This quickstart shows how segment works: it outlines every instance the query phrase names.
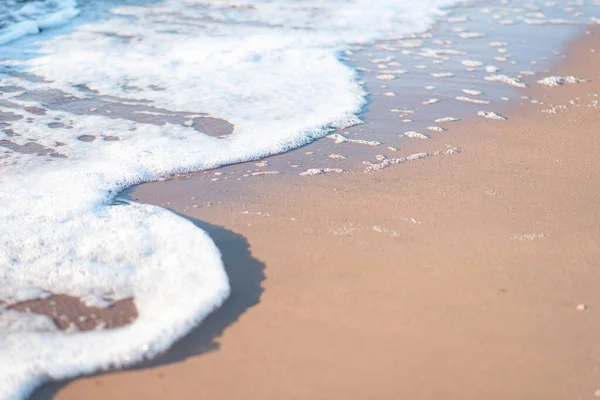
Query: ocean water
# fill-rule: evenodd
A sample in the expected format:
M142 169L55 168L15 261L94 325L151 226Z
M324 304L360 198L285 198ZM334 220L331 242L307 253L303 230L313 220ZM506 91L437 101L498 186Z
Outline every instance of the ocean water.
M78 15L79 11L76 0L4 0L0 5L0 45L20 38L26 35L36 34L46 29L50 29L67 23Z
M58 380L113 367L127 366L165 350L224 301L230 292L219 251L205 233L190 222L165 209L117 199L117 194L128 186L179 172L204 169L259 158L301 146L337 128L357 124L366 93L359 83L357 71L340 60L340 53L356 44L408 36L428 30L457 1L451 0L376 0L201 1L197 0L133 1L107 7L105 2L63 0L7 1L0 7L0 248L0 399L21 399L46 380ZM131 325L107 331L58 331L47 317L5 309L24 300L43 298L54 293L77 296L89 305L106 306L124 298L134 298L139 316Z

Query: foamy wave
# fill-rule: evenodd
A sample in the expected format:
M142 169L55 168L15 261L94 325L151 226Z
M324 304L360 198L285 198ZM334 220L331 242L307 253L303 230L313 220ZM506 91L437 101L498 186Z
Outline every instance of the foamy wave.
M76 0L35 0L26 2L14 0L4 0L0 6L0 45L13 41L27 35L36 34L42 30L66 24L79 14Z
M208 2L171 0L149 6L114 8L112 18L80 27L70 34L43 42L36 57L5 63L3 86L12 88L0 95L2 111L7 113L9 128L0 133L5 151L0 157L0 300L10 303L51 293L116 300L133 297L140 317L129 326L105 332L40 332L34 329L16 334L9 329L0 334L0 397L8 399L25 397L35 386L48 379L62 379L114 366L124 366L159 353L197 324L226 298L229 288L218 250L204 232L185 220L161 208L138 204L112 205L117 193L126 187L177 172L205 169L286 151L329 133L332 128L359 123L357 115L363 105L365 93L357 81L355 72L335 56L351 44L425 31L451 0L398 1L394 0L279 1ZM224 137L207 136L194 128L194 121L209 116L227 121L235 126L232 134ZM165 117L160 123L150 117Z

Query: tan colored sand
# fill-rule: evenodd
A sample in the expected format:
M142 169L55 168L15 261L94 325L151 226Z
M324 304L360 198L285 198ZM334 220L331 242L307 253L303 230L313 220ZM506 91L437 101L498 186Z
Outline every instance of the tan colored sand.
M44 314L52 318L57 328L62 330L67 329L75 329L83 331L98 329L107 329L119 327L128 324L137 318L137 310L132 299L119 300L109 307L104 308L88 306L77 297L65 295L54 295L47 298L24 301L13 305L7 308L22 312L26 311L40 314Z
M588 83L555 88L536 87L530 95L545 102L570 106L557 114L541 113L546 105L530 105L506 114L509 121L474 120L454 125L453 133L427 142L431 149L444 148L446 144L458 145L463 153L410 162L367 175L358 167L355 173L298 178L259 178L247 192L231 196L231 201L190 210L189 215L213 225L205 225L223 251L234 289L231 301L163 359L141 370L114 373L47 387L34 398L79 399L373 399L570 399L594 399L600 380L600 109L568 105L577 96L582 104L599 99L588 94L600 92L600 44L597 31L573 48L569 64L555 71L593 79ZM159 201L181 202L181 190L169 192L167 183ZM135 196L159 202L141 187ZM186 197L194 191L191 182Z

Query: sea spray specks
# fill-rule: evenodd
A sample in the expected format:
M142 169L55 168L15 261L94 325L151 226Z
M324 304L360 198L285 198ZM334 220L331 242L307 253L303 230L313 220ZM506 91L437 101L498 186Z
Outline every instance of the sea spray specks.
M386 157L378 159L379 163L373 163L365 160L363 164L367 166L363 173L369 173L381 171L391 166L401 164L407 162L414 161L434 156L447 155L451 155L460 153L460 149L455 146L449 145L443 150L438 150L431 153L423 152L411 154L405 157L400 157L388 158Z
M404 133L403 136L410 138L427 139L430 137L422 133L414 131L408 131Z
M478 114L478 116L485 117L483 118L498 120L507 120L508 118L497 113L490 111L479 111Z
M495 82L507 84L518 88L526 88L527 86L526 84L519 79L518 78L510 77L506 75L492 75L484 77L485 80L489 82Z
M442 132L446 130L446 128L444 128L437 126L428 126L427 129L434 132Z
M458 96L454 98L459 101L464 102L475 104L480 104L485 105L490 104L490 102L486 100L479 99L475 99L465 96Z
M572 76L550 76L537 81L540 84L548 86L561 86L567 83L571 84L574 83L578 83L587 82L586 79L579 78Z
M301 176L310 176L326 174L331 173L341 173L346 172L342 169L336 168L311 168L299 174Z
M334 140L336 144L347 143L359 144L371 146L377 146L381 145L381 143L377 141L370 141L359 139L354 139L348 138L340 134L333 134L326 136L329 138Z
M439 118L434 121L438 123L453 122L460 121L460 118L456 117L442 117L444 118Z

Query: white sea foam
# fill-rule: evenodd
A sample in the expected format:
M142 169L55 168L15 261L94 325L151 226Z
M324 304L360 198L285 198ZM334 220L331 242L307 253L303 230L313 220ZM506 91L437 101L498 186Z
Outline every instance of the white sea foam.
M476 104L490 104L490 102L486 100L478 99L471 98L466 96L458 96L454 98L459 101L471 103Z
M24 313L11 310L4 310L0 315L0 329L3 334L25 332L23 333L33 332L48 332L55 331L58 330L51 317L43 315L31 313Z
M219 1L198 5L193 1L168 0L148 6L126 6L113 10L112 17L78 27L67 35L46 40L39 49L9 43L6 55L21 51L28 56L4 61L2 84L19 89L0 93L3 104L10 104L16 116L10 122L12 133L0 132L0 139L11 144L0 156L0 301L7 304L60 292L86 299L97 305L133 297L139 316L132 324L115 330L87 332L47 332L49 325L30 316L11 313L2 326L19 327L0 331L0 398L9 399L23 398L44 380L63 379L98 370L129 365L163 351L223 302L230 291L218 249L206 234L193 223L161 208L114 199L127 186L177 173L259 158L291 149L328 133L333 128L356 124L365 96L354 71L335 56L352 44L427 30L441 13L439 7L450 5L454 0L395 1L340 0L332 1ZM200 133L192 125L201 112L230 122L234 127L232 135L220 138ZM191 112L181 122L144 123L163 114ZM138 107L135 119L118 112L122 104ZM46 108L45 115L31 114L25 107ZM335 140L374 145L378 143L339 137ZM20 151L33 146L37 154ZM65 5L74 4L66 0L53 3Z
M441 123L444 122L455 122L460 120L459 118L455 117L443 117L445 118L440 118L435 120L435 122Z
M483 64L483 63L479 61L473 60L463 60L462 59L461 64L467 67L474 68L478 68L484 65Z
M408 131L404 133L404 136L411 138L427 139L430 138L426 135L422 133L414 131Z
M439 132L445 131L446 129L441 127L435 126L429 126L426 128L432 131Z
M27 35L36 34L42 30L66 24L80 13L76 0L36 0L25 2L17 0L3 0L0 6L0 45L13 41Z
M332 135L328 135L328 138L334 139L336 144L347 143L362 144L370 146L377 146L381 145L381 143L377 141L369 141L358 139L353 139L342 136L344 135L336 134L330 134Z
M462 92L466 94L474 96L478 96L482 94L482 92L478 90L468 89L463 89Z
M524 82L517 78L511 77L504 75L490 75L492 76L488 76L484 77L485 80L489 82L495 82L504 83L515 87L522 88L526 88L527 86Z
M321 168L323 169L311 168L313 169L308 169L308 170L299 174L299 175L304 176L309 176L325 174L330 173L342 173L345 171L344 170L337 168Z
M560 86L566 83L579 83L586 82L586 79L579 78L572 76L550 76L537 81L538 83L543 85L550 86Z
M396 75L390 74L383 74L381 75L377 75L376 78L380 80L388 80L386 81L394 80L396 77Z
M479 111L477 116L481 116L485 118L499 120L507 120L507 118L501 115L494 112L488 111Z
M440 73L431 73L430 75L431 77L439 79L450 78L454 76L454 74L449 72L442 72Z

